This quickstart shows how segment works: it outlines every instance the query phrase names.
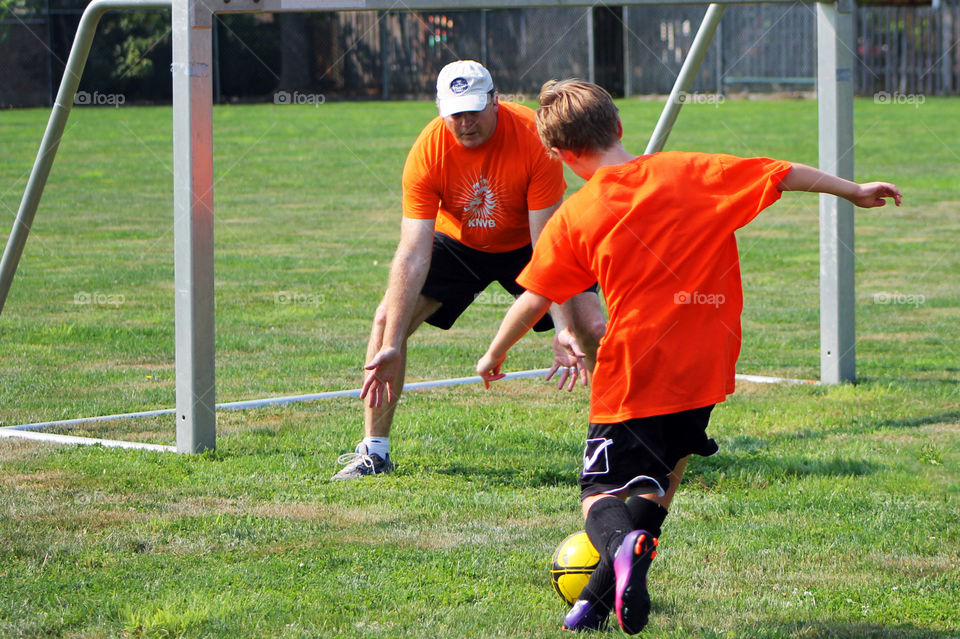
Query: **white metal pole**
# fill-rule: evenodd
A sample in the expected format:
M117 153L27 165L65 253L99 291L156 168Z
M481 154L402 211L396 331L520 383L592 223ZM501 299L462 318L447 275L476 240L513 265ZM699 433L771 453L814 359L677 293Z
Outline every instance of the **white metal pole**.
M586 7L587 55L587 78L590 83L596 83L595 60L595 32L593 6Z
M0 427L0 435L14 431L21 432L40 431L50 428L65 428L79 425L109 422L124 419L134 419L175 414L177 409L158 409L154 410L43 422L37 422L5 427ZM217 410L245 410L338 398L359 398L363 389L357 388L348 390L332 391L221 403L216 406ZM403 386L403 392L407 393L451 386L481 383L483 378L477 376L408 383ZM735 374L737 381L768 384L817 384L817 380L810 380L741 374ZM544 376L552 369L545 368L505 373L504 380Z
M668 99L646 148L645 155L662 150L675 122L686 95L690 90L725 10L726 5L713 3L709 5L694 40L681 68Z
M214 322L212 108L212 12L195 0L174 0L172 14L173 135L176 379L176 438L178 451L195 453L215 448Z
M830 195L820 194L820 282L821 382L829 384L855 381L855 327L854 228L853 205L846 200ZM853 6L851 0L842 0L838 3L817 3L818 45L817 89L819 129L819 164L822 171L850 180L854 178L853 121L853 47Z
M633 92L633 64L631 58L631 35L630 26L631 14L630 7L626 5L622 7L622 48L623 70L623 88L624 98L628 98L632 96Z
M170 7L170 0L94 0L84 9L69 55L54 104L10 234L0 264L0 313L3 308L50 172L75 98L76 93L98 23L106 11L121 9L161 9Z

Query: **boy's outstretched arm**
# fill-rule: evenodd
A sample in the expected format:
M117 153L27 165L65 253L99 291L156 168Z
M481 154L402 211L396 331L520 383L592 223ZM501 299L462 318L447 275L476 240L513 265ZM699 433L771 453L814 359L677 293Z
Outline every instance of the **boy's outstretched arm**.
M487 352L477 361L477 372L484 380L485 387L489 389L489 382L503 378L504 374L500 374L500 367L505 359L508 350L545 315L552 303L550 299L527 290L513 303L504 318L496 335L488 348Z
M860 184L834 176L815 168L794 162L791 169L777 187L782 191L805 191L831 194L848 200L859 207L865 208L880 207L886 204L885 198L893 198L897 206L901 204L902 194L894 184L883 182L872 182Z

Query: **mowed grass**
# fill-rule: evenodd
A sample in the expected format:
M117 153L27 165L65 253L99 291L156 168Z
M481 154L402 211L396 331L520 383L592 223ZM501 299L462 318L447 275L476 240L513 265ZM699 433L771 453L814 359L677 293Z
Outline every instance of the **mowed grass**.
M360 434L361 404L353 398L218 414L218 450L197 457L0 439L0 637L557 637L565 608L548 585L547 564L556 543L581 526L576 482L587 413L587 393L559 393L541 380L517 380L486 391L476 385L407 394L392 439L397 473L361 484L329 484L338 454L351 450ZM694 458L670 515L650 578L654 611L647 637L960 637L960 339L960 181L956 100L928 98L921 107L856 102L857 178L895 180L905 192L904 207L857 212L857 384L832 387L740 384L738 392L714 412L711 429L722 449L714 458ZM398 237L401 169L406 151L435 108L428 102L226 106L214 109L218 402L358 387L369 326ZM0 325L0 426L166 407L175 405L170 112L169 108L74 109ZM745 293L742 372L812 379L819 375L817 196L789 193L739 234ZM815 101L728 101L718 106L687 105L667 147L776 157L817 164ZM409 382L469 375L506 308L505 294L492 288L449 333L425 327L411 340ZM43 109L0 112L0 238L11 226L48 114ZM173 418L154 418L76 427L58 432L173 444ZM627 148L641 152L662 105L646 101L622 101ZM526 337L507 361L509 371L549 365L549 336Z

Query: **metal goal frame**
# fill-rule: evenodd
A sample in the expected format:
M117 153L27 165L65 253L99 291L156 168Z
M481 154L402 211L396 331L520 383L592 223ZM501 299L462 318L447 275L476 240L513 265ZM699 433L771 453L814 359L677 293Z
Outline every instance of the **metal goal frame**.
M213 221L212 32L214 14L343 11L397 11L547 7L592 7L602 5L680 5L703 4L692 0L615 0L609 3L580 0L410 0L401 3L394 0L93 0L84 11L42 141L0 264L0 313L3 308L59 144L99 20L108 10L171 9L172 34L175 304L176 380L176 452L197 453L216 447ZM820 194L820 340L821 382L829 384L855 381L854 205L835 196ZM820 170L851 180L854 176L853 127L854 0L816 1L818 56L817 83ZM727 0L710 4L645 151L661 151L696 75L726 7L731 4L797 4L797 0Z

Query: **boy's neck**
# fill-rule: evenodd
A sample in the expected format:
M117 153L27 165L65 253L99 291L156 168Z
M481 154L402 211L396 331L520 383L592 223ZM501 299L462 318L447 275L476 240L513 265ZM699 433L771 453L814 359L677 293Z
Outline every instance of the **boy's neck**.
M614 166L626 163L636 159L636 156L626 151L619 141L610 147L597 153L585 153L564 159L579 176L588 180L599 168L607 166Z

